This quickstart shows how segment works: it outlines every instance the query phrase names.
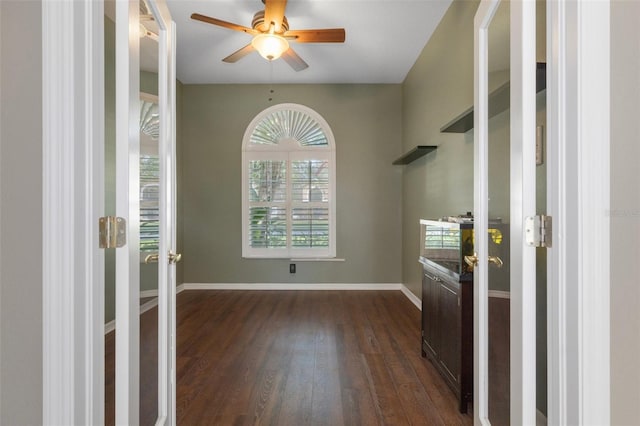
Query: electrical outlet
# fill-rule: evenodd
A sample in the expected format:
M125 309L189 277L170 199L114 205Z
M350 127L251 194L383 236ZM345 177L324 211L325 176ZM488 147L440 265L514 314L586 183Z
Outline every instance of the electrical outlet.
M295 274L296 272L296 264L293 264L293 263L289 265L289 271L291 274Z

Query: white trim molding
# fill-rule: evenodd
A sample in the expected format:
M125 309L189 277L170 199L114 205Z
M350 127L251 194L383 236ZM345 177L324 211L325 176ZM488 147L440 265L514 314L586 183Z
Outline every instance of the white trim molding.
M421 312L422 308L422 302L421 298L418 297L410 290L403 283L400 288L400 291L418 308Z
M488 296L489 298L510 299L512 294L508 291L492 290L488 290Z
M158 305L158 299L156 296L155 298L144 303L140 305L140 316ZM104 333L105 335L115 330L116 326L116 321L115 319L106 323L104 327Z
M255 116L244 132L242 145L242 224L242 258L308 258L315 259L336 257L336 147L334 135L328 123L319 113L304 105L292 103L282 103L267 108ZM306 195L297 195L290 178L280 185L284 186L281 200L263 199L262 195L250 197L251 189L254 163L264 165L276 160L282 165L286 176L292 176L297 162L324 161L327 165L327 183L318 188L320 197L316 200L312 193L313 187L309 185L306 200L301 199ZM328 246L296 247L293 240L294 230L292 211L311 208L326 210L328 218ZM285 216L287 238L283 247L274 247L271 241L264 241L254 246L250 211L254 209L269 209L271 208L282 209ZM266 179L264 175L257 180Z
M209 290L259 290L263 291L278 290L294 290L299 291L312 290L375 291L388 291L399 290L421 311L421 299L412 293L404 284L396 283L384 283L380 284L372 283L357 283L339 284L329 283L325 284L309 283L278 283L274 284L270 283L185 283L176 286L176 295L186 290L196 291ZM141 315L154 307L159 303L157 298L147 302L140 306L140 315ZM105 335L115 330L115 319L106 323L104 327L104 333ZM140 298L157 296L157 290L140 291Z
M610 322L609 309L610 268L609 203L610 179L609 149L610 129L610 1L602 0L583 2L560 1L548 3L547 38L548 42L548 182L555 183L548 186L548 212L553 218L553 248L549 249L548 292L548 383L548 424L610 424Z
M358 291L401 291L409 300L414 305L421 311L421 299L414 294L402 283L184 283L179 286L179 292L185 290L253 290L270 291L274 290L279 291L293 290L298 291L321 290Z
M158 305L158 297L157 299L158 291L156 290L146 290L140 292L140 298L152 297L156 298L140 305L140 315L141 315ZM108 322L104 325L104 333L105 335L115 330L116 324L115 319ZM186 289L183 284L176 287L176 294L178 294Z
M185 290L279 290L277 291L287 290L361 290L365 291L370 290L401 290L403 284L397 283L185 283L183 285Z
M43 425L80 424L100 424L104 422L104 371L103 328L104 260L97 243L97 218L103 210L104 71L103 18L103 1L64 2L45 0L42 10L43 124L43 391Z
M143 299L141 298L157 297L158 295L158 290L156 289L153 289L149 290L141 290L140 293L140 298Z
M547 418L540 410L536 410L536 426L545 426L548 424L547 419Z

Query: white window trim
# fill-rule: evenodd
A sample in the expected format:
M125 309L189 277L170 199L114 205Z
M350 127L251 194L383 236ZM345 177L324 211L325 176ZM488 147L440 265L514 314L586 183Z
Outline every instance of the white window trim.
M290 103L285 103L272 106L264 110L255 117L248 126L243 137L242 156L242 258L271 259L293 258L300 259L328 259L336 257L336 169L335 140L330 127L324 118L315 111L303 105ZM287 160L287 178L291 177L290 166L292 160L311 159L326 159L330 161L329 182L329 247L320 249L303 249L290 247L291 225L289 217L287 217L287 247L282 249L276 248L252 248L249 243L249 228L247 219L249 215L250 203L248 199L249 187L248 170L250 161L260 159ZM313 119L321 126L329 146L302 146L294 140L286 140L277 146L250 144L250 139L256 126L267 116L277 111L288 110L300 111ZM289 187L287 184L287 201L282 204L288 214L294 204L291 200Z

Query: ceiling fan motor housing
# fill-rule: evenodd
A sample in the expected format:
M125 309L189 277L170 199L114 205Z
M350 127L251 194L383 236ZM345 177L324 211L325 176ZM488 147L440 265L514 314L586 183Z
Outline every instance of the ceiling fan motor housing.
M266 32L270 30L270 23L267 25L265 25L265 14L264 9L255 13L252 22L252 28L258 31L262 32ZM276 34L282 34L290 29L288 23L287 18L283 16L281 27L280 31L276 31Z

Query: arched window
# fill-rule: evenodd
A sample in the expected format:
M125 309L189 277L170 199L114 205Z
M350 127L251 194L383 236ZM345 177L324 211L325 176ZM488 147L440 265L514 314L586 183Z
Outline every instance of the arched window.
M320 115L308 107L296 104L280 104L269 108L257 115L249 125L244 135L242 153L242 167L243 257L256 258L297 258L336 257L335 232L335 143L330 127Z

